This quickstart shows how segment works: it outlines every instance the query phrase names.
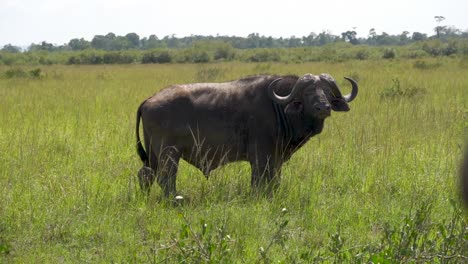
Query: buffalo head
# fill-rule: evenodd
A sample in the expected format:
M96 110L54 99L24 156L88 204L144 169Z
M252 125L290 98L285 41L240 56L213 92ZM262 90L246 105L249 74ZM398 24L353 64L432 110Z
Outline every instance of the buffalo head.
M358 85L352 78L344 77L352 84L352 90L350 94L344 96L342 95L338 86L333 78L327 74L321 74L318 76L310 74L306 74L298 79L291 90L290 94L283 96L278 95L274 90L276 84L283 79L279 78L270 83L268 90L270 98L277 103L282 105L286 105L285 112L289 114L300 113L315 118L323 119L329 116L332 110L337 111L349 111L349 107L348 103L352 101L357 95L358 91Z

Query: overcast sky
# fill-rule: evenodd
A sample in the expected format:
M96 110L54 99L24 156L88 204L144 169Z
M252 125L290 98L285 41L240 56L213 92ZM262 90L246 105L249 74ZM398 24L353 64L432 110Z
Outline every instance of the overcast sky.
M0 0L0 47L9 43L20 46L24 46L45 41L56 44L63 44L74 38L92 39L94 35L104 35L111 32L121 36L134 31L142 38L154 34L161 38L165 36L174 34L178 37L193 35L222 35L246 37L250 33L276 37L307 36L311 32L319 33L325 29L338 36L346 30L356 30L359 37L367 37L370 28L375 28L378 34L385 32L392 34L398 34L404 31L433 34L433 28L437 25L433 16L444 16L443 25L452 25L463 30L468 30L468 0L393 0L389 1L369 0L350 0L346 1L330 0L323 1L305 0L278 1L274 0L186 0L70 0Z

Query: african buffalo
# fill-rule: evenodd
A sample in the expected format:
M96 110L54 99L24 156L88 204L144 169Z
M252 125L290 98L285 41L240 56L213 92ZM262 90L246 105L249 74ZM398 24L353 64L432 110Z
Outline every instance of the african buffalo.
M249 161L251 166L251 186L255 189L262 187L274 187L278 185L281 165L313 136L322 132L325 118L331 115L331 111L349 111L349 104L358 94L358 85L354 80L344 77L353 85L350 95L343 96L333 78L327 74L316 75L306 74L302 77L294 76L274 76L266 75L250 77L226 83L202 83L175 85L162 90L144 101L138 108L136 125L137 151L144 165L138 174L140 187L147 192L156 178L166 196L176 194L176 176L180 157L198 168L207 176L211 171L228 162L239 161ZM142 145L139 134L140 119L142 119L145 150Z

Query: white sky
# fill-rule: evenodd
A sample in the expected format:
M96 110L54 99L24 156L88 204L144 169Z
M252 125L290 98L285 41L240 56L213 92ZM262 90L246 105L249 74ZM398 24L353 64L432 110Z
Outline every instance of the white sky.
M367 37L370 28L375 28L378 34L384 31L390 34L398 34L404 31L433 34L433 28L437 25L433 16L441 15L447 18L442 25L452 25L463 30L468 30L468 0L393 0L389 1L369 0L350 0L346 1L332 0L323 1L307 0L290 0L286 1L268 0L233 0L229 1L215 0L94 0L0 0L0 47L9 43L20 46L25 46L43 41L56 44L66 43L73 38L84 38L89 41L96 35L104 35L111 32L121 36L134 31L142 38L154 34L160 38L174 34L178 37L193 35L222 35L246 37L250 33L276 37L307 36L311 32L319 33L325 29L338 36L346 30L356 30L359 37Z

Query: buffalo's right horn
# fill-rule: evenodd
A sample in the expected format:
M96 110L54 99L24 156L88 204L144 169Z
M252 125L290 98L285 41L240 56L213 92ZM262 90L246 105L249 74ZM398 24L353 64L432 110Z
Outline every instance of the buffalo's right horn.
M344 96L344 98L346 102L350 102L354 100L358 93L358 86L357 82L352 79L348 77L343 77L346 79L350 82L352 86L352 90L350 94Z

